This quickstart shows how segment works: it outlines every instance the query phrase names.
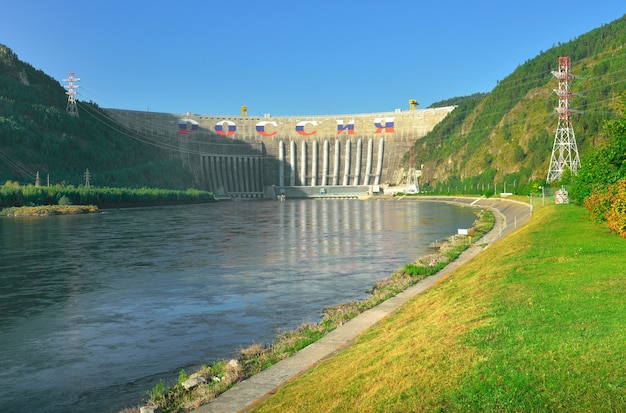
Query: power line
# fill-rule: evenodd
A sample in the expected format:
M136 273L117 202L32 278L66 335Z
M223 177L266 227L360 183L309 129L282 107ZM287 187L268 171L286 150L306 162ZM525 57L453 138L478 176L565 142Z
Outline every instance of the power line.
M0 149L0 159L11 168L19 174L24 177L31 181L35 179L36 177L22 162L9 156L7 153Z

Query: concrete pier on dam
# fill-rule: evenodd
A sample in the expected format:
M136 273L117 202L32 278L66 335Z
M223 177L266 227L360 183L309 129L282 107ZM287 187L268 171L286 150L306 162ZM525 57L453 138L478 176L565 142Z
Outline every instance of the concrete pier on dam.
M371 192L373 186L388 184L402 174L401 161L414 141L426 135L453 110L454 106L438 108L363 114L281 117L266 115L262 117L201 115L192 113L172 114L114 109L106 109L107 114L141 138L178 153L186 167L192 171L196 185L215 194L238 198L273 198L284 193L287 197L348 196Z

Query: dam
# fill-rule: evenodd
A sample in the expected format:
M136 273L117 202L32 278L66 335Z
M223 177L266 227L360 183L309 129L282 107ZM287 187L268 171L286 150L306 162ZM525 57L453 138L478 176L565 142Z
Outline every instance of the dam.
M454 106L362 114L284 117L267 114L260 117L202 115L189 112L184 114L172 114L114 109L106 109L106 113L130 131L143 139L171 150L182 158L184 166L193 172L195 186L214 193L234 198L275 198L279 195L290 197L306 197L331 196L354 197L371 193L374 188L382 185L401 182L403 172L402 159L408 152L414 141L426 135L453 110Z

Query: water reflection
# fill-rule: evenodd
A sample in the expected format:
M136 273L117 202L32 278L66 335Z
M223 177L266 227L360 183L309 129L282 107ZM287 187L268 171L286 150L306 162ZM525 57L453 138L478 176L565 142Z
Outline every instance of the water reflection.
M178 207L114 210L99 215L17 219L0 219L0 329L0 386L4 394L0 401L0 411L33 412L111 411L139 401L161 378L176 377L178 370L232 355L237 349L250 344L271 342L279 330L293 328L305 321L317 321L324 307L364 297L368 288L397 268L423 254L428 244L468 226L474 218L470 211L442 204L407 202L366 202L350 200L292 201L282 202L238 202Z

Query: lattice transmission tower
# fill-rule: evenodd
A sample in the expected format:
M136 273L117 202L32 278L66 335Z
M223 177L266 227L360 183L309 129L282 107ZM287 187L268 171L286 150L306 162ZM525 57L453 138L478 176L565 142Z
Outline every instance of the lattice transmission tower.
M74 78L74 72L69 72L69 77L63 80L69 84L65 86L67 90L66 94L68 95L68 99L66 111L70 116L79 117L75 97L76 92L75 89L80 87L73 82L80 81L80 78Z
M580 160L574 132L571 121L570 99L572 95L570 88L570 82L575 76L570 74L570 57L558 57L558 71L552 71L552 73L558 80L558 89L554 90L558 97L558 106L556 109L558 116L558 121L547 179L547 183L560 180L564 171L568 168L575 174L580 166Z

